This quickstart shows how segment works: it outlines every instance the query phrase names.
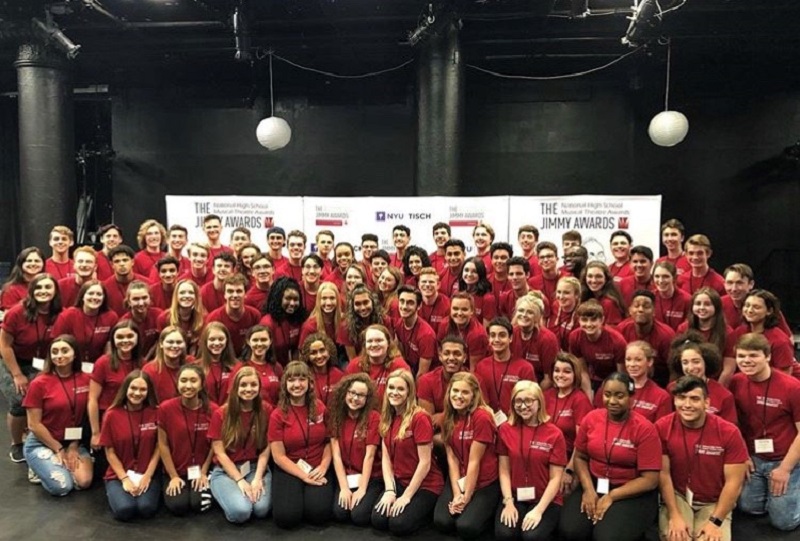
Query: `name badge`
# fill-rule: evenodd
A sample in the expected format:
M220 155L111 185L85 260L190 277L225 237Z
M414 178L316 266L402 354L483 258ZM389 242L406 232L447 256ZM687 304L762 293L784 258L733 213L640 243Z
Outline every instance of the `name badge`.
M604 495L610 493L610 484L609 479L605 478L597 478L597 484L596 493Z
M66 440L74 441L75 440L80 440L82 437L82 427L70 427L65 429L64 438Z
M465 492L466 482L466 476L462 477L463 478L458 479L457 484L461 492L463 493Z
M140 482L144 474L138 473L132 470L127 470L126 474L129 479L135 486L139 486Z
M309 474L313 469L313 467L303 459L299 459L296 463L297 465L304 473Z
M36 357L38 358L33 358L32 363L33 368L37 370L41 371L44 369L45 361L44 359L40 358Z
M251 466L249 461L243 463L239 466L239 470L241 474L243 477L248 475L249 474L251 470Z
M499 410L493 414L494 421L496 425L496 426L500 426L502 424L508 420L506 419L508 419L506 415L502 410Z
M93 371L94 364L89 362L82 362L81 365L81 370L83 373L91 375Z
M361 478L361 474L351 474L346 476L347 484L350 489L358 489L360 482Z
M687 502L690 507L693 505L694 494L692 490L687 486L685 496Z
M774 453L774 443L772 438L765 438L763 439L757 439L754 441L755 451L757 453Z
M519 487L517 490L517 501L522 502L532 501L536 499L536 491L535 487Z
M195 480L201 478L201 470L200 466L196 465L188 466L187 475L188 480Z

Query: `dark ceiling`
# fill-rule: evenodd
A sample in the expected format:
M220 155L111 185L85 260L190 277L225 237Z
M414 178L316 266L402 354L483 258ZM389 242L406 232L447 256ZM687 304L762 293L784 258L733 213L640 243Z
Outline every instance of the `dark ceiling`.
M30 17L45 18L46 7L67 36L82 47L75 61L78 83L117 83L167 77L196 82L209 78L238 78L250 70L248 62L237 62L232 13L243 2L253 50L259 58L268 50L299 63L332 72L353 74L391 67L413 58L417 50L407 39L428 10L429 2L417 0L72 0L57 2L42 0L0 0L0 60L5 83L13 82L13 61L20 33L30 28ZM632 49L620 41L628 28L633 0L589 0L590 16L573 18L583 2L567 0L435 0L435 9L449 7L463 24L461 35L463 55L467 63L507 73L551 75L598 67ZM731 69L775 69L785 76L800 64L800 0L688 0L676 10L663 16L663 22L655 18L648 37L671 36L677 59L701 72L723 64ZM660 0L662 10L680 3L684 0Z

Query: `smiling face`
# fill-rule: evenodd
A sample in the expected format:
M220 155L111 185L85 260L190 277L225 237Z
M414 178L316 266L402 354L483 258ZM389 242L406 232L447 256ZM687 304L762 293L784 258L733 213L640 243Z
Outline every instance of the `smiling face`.
M151 304L151 300L148 288L134 288L132 287L128 289L127 296L127 300L131 313L140 318L146 316Z
M404 407L409 396L409 388L405 380L399 377L390 377L387 382L386 389L386 394L389 404L393 407Z
M438 276L431 273L421 274L418 280L418 286L424 298L431 298L437 296L438 284Z
M237 390L237 395L240 400L244 402L249 402L257 398L260 393L260 380L258 376L254 375L249 375L240 378Z
M289 236L287 243L289 258L295 260L299 260L302 258L305 251L305 241L302 237L296 236Z
M259 358L263 358L266 354L271 346L272 341L267 330L253 332L248 341L253 357Z
M678 394L674 396L674 405L677 413L685 424L692 425L698 423L705 418L706 411L710 404L709 399L703 395L703 391L699 387L686 392Z
M538 253L538 257L540 266L544 272L549 273L555 270L558 260L556 252L550 249L541 249Z
M389 293L394 291L398 287L398 283L393 274L387 269L383 271L380 275L378 279L378 289L383 293Z
M300 306L300 293L295 289L286 289L283 294L281 301L281 305L283 309L286 314L292 314L296 313Z
M173 361L180 358L186 352L186 342L181 333L177 331L169 333L163 337L161 344L165 359Z
M169 231L168 237L168 241L169 245L171 251L176 254L180 254L186 245L187 243L187 236L186 232L178 229Z
M588 288L592 293L599 293L600 291L606 283L606 279L603 270L597 267L588 267L586 270L585 281Z
M265 286L272 283L274 275L274 265L266 258L260 258L252 262L252 271L257 283Z
M72 368L76 353L70 344L65 341L54 341L50 347L50 357L53 367L63 372Z
M445 259L447 264L451 271L455 271L461 268L464 262L465 254L463 250L458 246L448 246L445 250Z
M575 373L571 364L570 363L556 360L553 370L553 380L557 389L568 390L574 388L576 382L575 379Z
M361 292L353 296L352 301L354 311L358 317L365 319L369 317L373 310L373 305L371 295L366 292Z
M160 248L163 243L163 239L162 237L160 228L156 225L152 225L146 230L144 238L146 248L150 251L157 252Z
M521 231L518 236L518 242L523 251L527 254L534 250L537 240L534 233L530 231Z
M377 280L383 272L388 266L389 262L381 257L373 257L370 261L370 267L372 275Z
M299 402L306 398L305 397L309 388L309 380L304 376L293 376L286 379L286 390L289 396L294 401Z
M473 240L477 249L478 253L483 253L487 251L491 243L491 237L489 233L485 227L479 227L476 227L473 233Z
M695 296L692 306L692 313L701 321L707 321L714 317L716 313L716 309L709 296L705 294L699 294Z
M512 340L511 335L505 327L498 325L490 325L488 329L488 336L489 344L495 356L502 356L509 351Z
M366 331L365 338L365 351L371 362L382 363L388 353L389 343L389 339L383 332L377 329L370 328Z
M466 350L461 344L453 342L444 342L439 349L439 358L445 372L449 374L454 374L462 370L462 368L467 358Z
M655 286L659 293L668 294L674 290L674 279L671 273L666 269L662 267L657 267L653 273L653 278Z
M93 311L97 310L102 306L105 296L103 288L100 284L94 284L87 289L83 297L83 307L84 311Z
M610 245L613 257L619 262L629 261L630 256L630 241L625 237L621 235L617 235L611 238Z
M662 232L661 235L662 242L669 252L673 253L681 251L681 246L685 238L677 228L665 227Z
M362 274L355 268L351 268L346 271L345 278L345 284L348 291L352 291L355 286L359 284L363 284L364 282Z
M49 244L55 254L59 254L63 255L67 254L68 250L72 246L73 242L68 235L62 233L56 232L52 232L49 240Z
M433 231L433 239L437 249L441 249L448 240L450 240L450 235L447 230L447 229L442 227L437 229Z
M350 385L347 391L345 399L346 404L350 412L356 412L360 411L365 407L368 394L368 388L366 384L358 381L354 381Z
M220 220L216 219L211 219L204 222L203 229L208 239L212 244L216 244L220 237L221 231L222 229Z
M39 254L31 251L22 263L21 268L25 277L28 281L43 271L44 263Z
M638 253L631 256L630 264L634 275L639 282L644 282L650 279L652 263L648 258L641 254Z
M393 231L392 237L394 245L398 251L403 251L408 245L410 241L410 235L403 230L397 229Z
M241 231L233 231L231 238L231 247L235 253L239 253L241 247L250 242L250 238L245 232Z
M220 258L216 258L213 263L213 267L212 271L215 279L221 282L223 281L231 275L233 271L233 265L229 262Z
M114 331L113 338L114 346L119 354L124 357L130 357L131 354L138 342L138 334L129 328L120 328Z
M171 263L163 264L158 268L159 279L162 285L173 286L176 282L178 274L178 268L175 264Z
M252 263L258 255L258 251L256 247L249 246L248 247L242 248L240 254L240 260L243 267L247 269L252 269Z
M704 270L708 264L708 259L710 256L710 250L702 245L688 243L686 251L686 257L690 265L697 270Z
M767 316L771 315L773 311L768 308L764 299L755 295L746 297L742 309L742 314L746 322L751 325L756 325L763 324Z
M725 282L724 287L727 294L737 303L741 303L749 291L753 290L754 282L746 278L736 271L728 271L725 275Z
M456 412L463 413L469 410L472 405L475 395L471 385L466 381L456 381L451 385L449 398L451 405Z
M56 285L54 280L49 278L43 278L34 286L33 293L33 297L37 304L41 305L49 303L55 298Z
M302 267L302 277L303 281L307 284L314 284L318 283L321 275L322 269L317 262L312 258L308 258L305 262Z
M569 312L573 310L578 303L579 293L569 284L560 282L557 286L556 293L556 298L561 309Z
M629 345L626 350L625 359L625 369L630 376L635 379L646 377L653 363L652 359L647 358L644 351L639 347Z
M226 348L227 344L227 338L225 333L218 329L211 329L208 334L206 342L206 346L209 352L214 358L218 358Z
M126 392L126 397L129 405L138 406L142 405L146 399L148 394L148 386L146 381L142 378L136 378L131 381Z
M374 253L378 249L378 245L376 241L368 240L364 240L361 245L361 250L362 256L365 261L370 261Z
M515 310L514 319L515 324L522 329L529 330L536 326L540 322L541 314L539 310L530 302L519 302Z
M537 418L541 405L533 390L525 389L520 391L513 397L512 406L516 415L526 424L530 423Z
M503 275L507 270L507 263L510 258L510 255L508 251L504 249L495 249L491 256L491 262L494 272Z
M603 322L603 317L598 317L580 316L578 319L580 327L587 336L591 339L598 339L602 332Z
M417 297L415 293L403 291L398 296L398 310L402 318L407 319L416 314L418 309Z
M178 286L177 293L178 304L180 308L194 308L197 298L195 290L192 284L188 282L185 282Z
M204 249L195 246L191 246L189 250L189 257L192 268L197 271L205 269L208 261L208 252Z
M339 268L340 272L344 273L349 266L353 264L354 260L354 255L350 247L346 245L339 245L335 250L335 258L338 269Z
M408 259L408 263L409 269L414 276L418 276L423 266L422 260L420 256L416 254L411 254Z
M316 340L310 344L308 352L309 361L315 368L325 368L330 360L330 354L324 342L320 340Z
M459 327L465 327L473 316L474 314L474 309L471 303L468 299L458 298L452 299L450 310L450 317L454 324Z
M477 270L474 262L470 261L470 262L465 263L462 269L462 278L468 286L473 286L477 283L479 279Z
M119 231L115 228L111 228L101 235L100 241L104 248L106 252L116 247L122 243L122 237Z
M770 368L770 356L759 350L750 350L737 348L735 352L736 363L740 371L750 378L758 380L763 380L769 372Z
M267 237L267 243L271 251L277 254L281 252L285 244L285 238L282 234L278 233L270 233Z
M181 397L188 400L192 400L199 395L198 394L202 388L202 380L198 373L191 369L185 369L180 372L177 384L178 392Z
M318 297L319 306L323 314L334 314L339 303L337 292L330 288L326 288L319 292Z
M684 375L689 375L697 377L704 380L706 376L705 363L704 359L699 351L690 348L682 351L680 359L682 370Z

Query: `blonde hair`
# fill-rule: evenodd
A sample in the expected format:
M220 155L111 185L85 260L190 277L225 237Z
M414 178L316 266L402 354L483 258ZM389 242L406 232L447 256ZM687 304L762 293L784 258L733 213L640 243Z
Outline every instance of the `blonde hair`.
M536 312L538 312L533 327L537 329L540 327L544 311L544 303L540 294L532 291L521 297L516 301L514 313L512 320L512 325L517 326L517 310L524 305L529 305Z
M540 424L550 421L550 417L546 409L545 398L540 386L535 382L527 380L520 380L515 385L512 391L510 402L510 409L508 417L508 421L509 425L514 426L518 420L518 416L513 406L514 401L517 395L524 391L528 391L532 392L539 403L539 407L537 415L537 422Z
M167 232L165 227L161 223L154 219L147 219L140 226L137 235L137 243L141 250L146 248L145 237L148 229L154 226L158 227L161 238L159 245L159 249L165 244L167 237Z
M578 297L578 301L579 303L582 290L581 284L578 278L571 276L567 276L559 279L557 283L557 287L562 284L571 286L573 290Z
M391 373L387 379L387 388L388 383L391 379L400 378L405 382L408 389L408 394L405 407L399 429L396 438L398 440L403 439L408 428L414 416L418 412L427 412L418 405L416 394L416 387L413 375L408 370L402 369L398 369ZM389 434L391 426L395 416L394 408L389 404L388 391L384 393L382 404L379 429L380 436L385 437Z
M52 237L53 233L56 233L67 236L71 242L74 241L74 235L73 231L69 227L62 225L55 225L51 230L48 238Z
M234 377L231 386L231 390L228 396L227 402L224 406L223 421L221 433L221 440L226 450L244 445L252 435L259 451L264 449L267 444L266 438L267 418L260 395L261 379L253 367L245 366L238 371ZM248 429L241 423L242 413L241 400L238 395L238 388L241 380L246 377L254 377L259 383L259 394L252 402L254 420L251 425L249 434Z
M489 414L493 413L491 409L486 403L483 397L479 382L473 373L467 372L458 372L452 376L445 392L442 435L444 442L448 442L453 433L457 411L453 408L449 398L453 385L459 382L465 382L471 387L473 394L472 402L467 409L467 415L473 414L477 409L485 409Z
M318 289L314 308L308 318L316 321L318 332L325 332L325 326L323 314L321 307L322 292L331 291L335 293L337 301L334 310L334 329L338 330L342 319L341 300L341 293L334 283L325 281L321 283Z
M178 282L173 292L171 305L169 311L168 324L172 326L180 327L181 323L179 309L178 294L180 289L183 284L189 284L193 290L195 295L195 305L193 311L193 315L190 321L191 342L198 340L203 329L206 312L201 299L199 286L193 281L189 279L183 279Z
M169 325L163 329L159 335L156 348L155 359L158 374L161 373L163 368L166 364L163 351L163 342L170 333L178 332L184 341L184 349L179 362L179 367L186 363L187 353L189 345L184 332L180 327Z

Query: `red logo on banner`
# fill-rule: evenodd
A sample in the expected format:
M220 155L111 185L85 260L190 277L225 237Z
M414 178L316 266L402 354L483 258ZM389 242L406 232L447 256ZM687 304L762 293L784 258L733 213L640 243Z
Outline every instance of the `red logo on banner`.
M265 216L264 219L264 228L266 229L270 228L274 226L274 217L270 216Z
M629 221L628 217L620 217L618 220L618 229L628 229L629 227Z

